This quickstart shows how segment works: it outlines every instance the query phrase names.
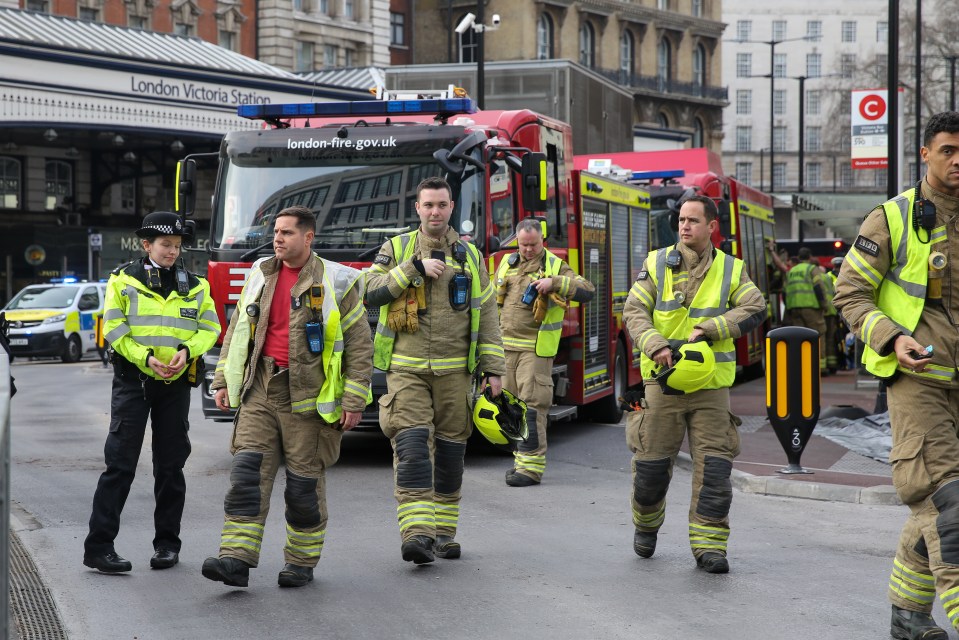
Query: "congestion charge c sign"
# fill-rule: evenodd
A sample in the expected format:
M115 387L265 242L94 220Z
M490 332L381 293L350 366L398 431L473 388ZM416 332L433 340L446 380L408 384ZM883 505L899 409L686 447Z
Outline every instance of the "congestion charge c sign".
M886 104L884 99L880 96L876 94L871 94L866 96L860 101L859 108L860 115L867 120L877 120L883 117L886 112Z
M35 244L29 246L25 249L24 256L27 263L32 266L37 266L41 264L45 261L46 255L45 249L42 246Z

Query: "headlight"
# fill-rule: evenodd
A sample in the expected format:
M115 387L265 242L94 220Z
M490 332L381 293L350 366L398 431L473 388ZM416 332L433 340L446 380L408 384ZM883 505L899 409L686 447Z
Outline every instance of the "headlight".
M66 314L60 314L46 318L42 322L42 324L51 324L65 322L66 318Z

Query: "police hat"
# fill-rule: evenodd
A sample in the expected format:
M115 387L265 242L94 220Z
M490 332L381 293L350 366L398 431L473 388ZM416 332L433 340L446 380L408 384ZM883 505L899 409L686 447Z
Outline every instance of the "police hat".
M156 211L147 215L143 220L143 226L135 232L138 237L142 238L151 239L160 236L182 236L187 234L179 215L171 212Z
M844 259L844 257L838 256L833 258L832 257L831 264L834 266L839 266L843 263Z

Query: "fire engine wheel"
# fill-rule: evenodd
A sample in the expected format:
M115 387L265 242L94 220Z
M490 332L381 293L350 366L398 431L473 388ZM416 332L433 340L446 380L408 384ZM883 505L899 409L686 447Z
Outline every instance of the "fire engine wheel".
M73 363L79 361L82 356L82 345L78 335L71 335L61 355L61 360L65 363Z
M627 362L624 348L621 344L617 346L613 369L613 393L597 402L594 407L592 414L594 420L604 423L615 424L620 422L624 413L620 405L619 398L623 396L627 388Z

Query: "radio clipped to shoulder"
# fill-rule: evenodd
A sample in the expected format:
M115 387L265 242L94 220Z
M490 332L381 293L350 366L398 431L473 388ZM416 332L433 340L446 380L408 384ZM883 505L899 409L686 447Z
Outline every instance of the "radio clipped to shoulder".
M674 247L667 255L666 260L666 266L674 271L680 267L682 260L682 255L678 249Z
M309 297L309 305L313 315L313 319L305 324L304 326L308 349L311 354L322 354L324 347L324 332L322 320L322 308L324 293L322 285L312 285L308 293Z
M914 191L913 213L912 220L913 229L918 233L920 228L926 231L926 240L920 242L927 243L930 241L930 235L936 224L937 211L934 202L923 197L921 191L921 181L916 184Z

